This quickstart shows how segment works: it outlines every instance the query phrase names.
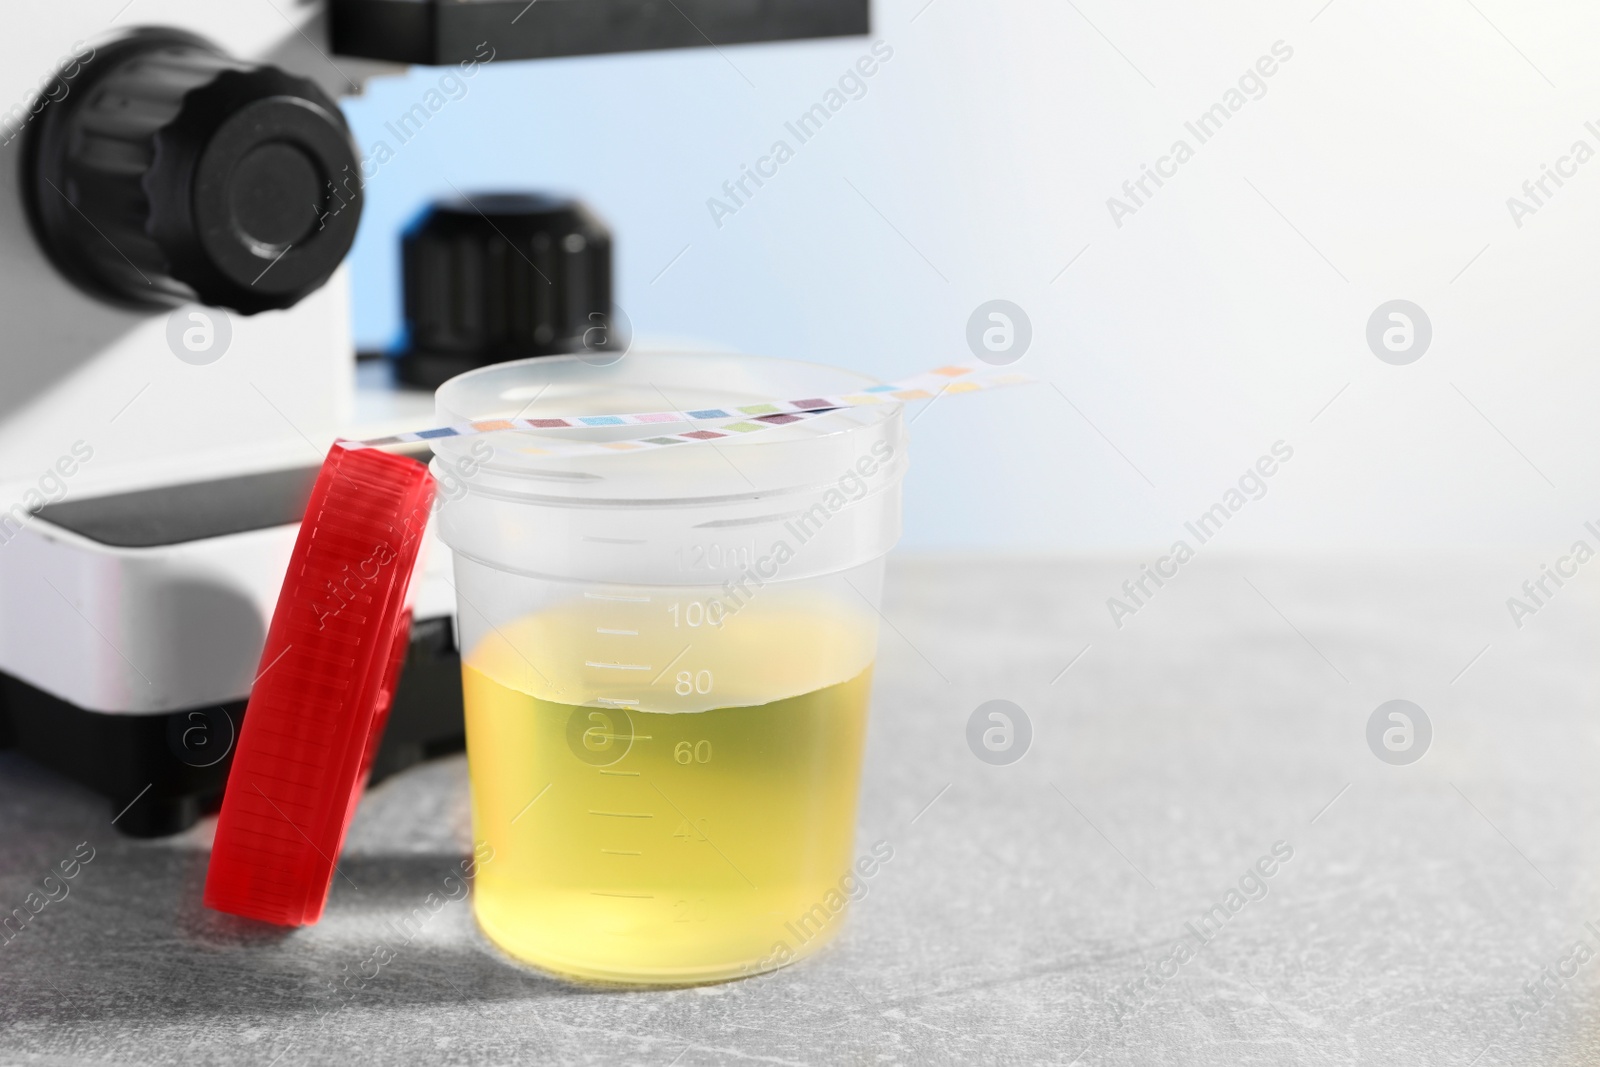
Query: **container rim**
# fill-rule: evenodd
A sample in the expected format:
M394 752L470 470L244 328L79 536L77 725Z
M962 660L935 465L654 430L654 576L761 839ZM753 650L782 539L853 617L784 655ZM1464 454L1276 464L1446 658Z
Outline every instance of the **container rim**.
M432 441L434 475L440 480L442 505L468 495L519 503L588 507L717 506L799 494L834 481L878 440L902 441L901 403L849 408L724 439L654 449L609 451L596 455L528 454L524 449L555 443L622 441L678 432L673 423L502 431L471 437L444 437ZM609 366L598 366L578 355L535 357L473 369L447 381L436 392L437 416L446 423L510 417L556 417L679 410L808 395L832 396L862 391L878 380L861 372L814 362L733 352L672 348L640 352ZM651 380L647 360L661 360L663 376ZM592 391L597 403L585 405L582 398Z

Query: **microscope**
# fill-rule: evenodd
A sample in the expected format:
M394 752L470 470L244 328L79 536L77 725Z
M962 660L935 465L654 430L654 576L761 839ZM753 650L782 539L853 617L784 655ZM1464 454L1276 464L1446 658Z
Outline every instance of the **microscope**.
M0 155L0 258L0 743L106 797L118 830L146 838L181 832L219 802L251 684L274 664L260 662L267 627L317 468L331 442L417 428L432 416L431 388L453 375L491 362L574 350L612 312L610 234L582 205L522 190L469 196L427 210L404 235L406 337L399 350L359 366L352 344L345 258L355 237L372 160L358 150L336 102L375 78L421 64L475 71L482 63L867 34L868 0L165 0L29 1L0 46ZM449 552L431 537L414 579L413 629L372 781L463 745L460 687Z

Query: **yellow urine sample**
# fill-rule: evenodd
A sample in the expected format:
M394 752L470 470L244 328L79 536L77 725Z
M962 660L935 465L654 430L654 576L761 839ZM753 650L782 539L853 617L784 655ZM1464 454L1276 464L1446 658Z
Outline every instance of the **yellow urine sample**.
M465 658L463 676L475 835L493 847L493 859L478 866L474 900L478 923L506 953L542 969L579 979L632 984L690 984L748 975L807 955L836 934L844 919L838 886L850 863L876 629L868 622L793 606L749 608L715 629L674 626L660 597L647 604L579 604L500 627Z

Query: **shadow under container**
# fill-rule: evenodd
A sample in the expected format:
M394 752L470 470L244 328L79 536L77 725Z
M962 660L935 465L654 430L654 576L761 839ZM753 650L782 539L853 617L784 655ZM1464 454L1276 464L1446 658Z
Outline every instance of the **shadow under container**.
M480 928L506 953L549 972L590 981L647 985L718 981L767 970L807 955L835 935L845 919L840 882L849 871L885 555L898 538L906 443L899 404L847 408L704 442L629 449L626 442L706 427L672 423L519 431L434 441L439 533L454 555L475 839L493 852L478 868L474 905ZM436 393L440 423L753 407L767 400L849 395L876 383L862 375L809 364L737 355L658 353L597 367L577 357L547 357L493 366L456 377ZM558 455L551 446L579 442L622 446L601 455Z

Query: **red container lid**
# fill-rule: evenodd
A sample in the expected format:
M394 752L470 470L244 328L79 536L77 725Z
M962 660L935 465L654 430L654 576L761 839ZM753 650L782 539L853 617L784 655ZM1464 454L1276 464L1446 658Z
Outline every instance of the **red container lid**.
M267 636L261 664L242 725L218 821L203 901L216 910L288 926L315 923L321 916L340 851L386 721L394 685L408 645L410 622L406 593L436 489L425 465L373 449L350 449L336 443L326 459L313 488Z

